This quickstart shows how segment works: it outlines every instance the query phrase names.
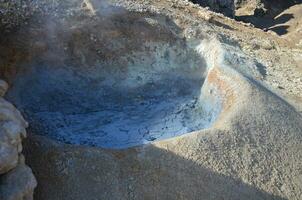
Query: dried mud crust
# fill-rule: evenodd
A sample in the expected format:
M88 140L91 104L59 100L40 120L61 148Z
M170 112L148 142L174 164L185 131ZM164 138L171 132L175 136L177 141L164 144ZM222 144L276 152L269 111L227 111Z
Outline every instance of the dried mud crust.
M41 135L46 135L56 140L77 145L95 146L107 148L125 148L181 135L190 132L207 128L215 121L221 106L217 102L203 106L201 91L207 68L204 58L179 34L180 30L168 17L160 14L152 14L136 12L130 12L122 8L113 6L106 9L100 7L99 16L84 18L84 21L77 22L73 18L63 22L55 18L50 21L40 23L43 28L33 31L33 27L25 27L18 37L27 42L29 49L24 49L28 54L27 64L15 68L15 74L11 75L12 86L7 97L13 101L26 116L31 125L31 132Z

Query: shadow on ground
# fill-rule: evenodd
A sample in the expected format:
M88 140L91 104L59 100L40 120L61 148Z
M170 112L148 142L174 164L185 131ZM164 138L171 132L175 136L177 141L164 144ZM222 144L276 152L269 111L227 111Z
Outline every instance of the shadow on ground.
M25 151L27 162L33 170L39 184L35 192L35 200L42 200L54 199L58 200L83 199L88 200L105 199L109 199L113 200L118 199L175 199L198 200L203 199L207 200L211 199L220 200L246 200L263 199L286 200L283 198L270 194L251 185L245 183L241 180L230 176L226 176L213 171L193 161L181 157L169 151L150 145L146 146L144 149L128 150L121 152L113 151L107 151L96 148L86 148L71 146L64 147L64 150L54 146L50 148L49 144L45 145L41 140L30 139L25 142ZM59 167L58 163L64 167ZM68 160L69 165L65 163Z
M281 15L280 14L290 7L295 5L297 4L301 4L302 2L301 0L287 2L278 0L274 2L264 1L264 6L267 10L266 14L262 16L252 15L247 15L235 16L236 20L242 21L244 22L253 24L256 27L262 29L266 31L270 30L276 33L280 36L287 34L289 26L284 24L294 18L293 14L286 13Z
M289 32L288 31L289 26L287 25L282 25L285 23L294 18L295 17L291 14L284 14L276 18L268 17L257 17L253 15L237 16L236 18L237 20L249 23L251 23L256 27L262 29L266 31L270 30L273 31L279 35L284 35Z

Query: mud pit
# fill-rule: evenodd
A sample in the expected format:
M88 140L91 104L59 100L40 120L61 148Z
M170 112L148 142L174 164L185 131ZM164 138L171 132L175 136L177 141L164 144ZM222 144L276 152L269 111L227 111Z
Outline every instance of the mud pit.
M9 91L7 98L13 101L25 115L31 126L31 132L48 136L53 139L67 143L120 149L147 143L153 141L172 137L210 127L221 109L218 100L205 105L201 93L202 87L207 71L207 67L205 61L188 42L175 34L177 27L167 17L155 16L148 17L138 14L119 10L115 8L110 15L101 15L95 24L73 26L67 25L73 23L47 22L44 31L39 32L40 42L37 46L47 50L37 55L34 60L21 66L13 82L13 86Z
M35 199L51 200L56 199L64 200L125 199L277 199L301 199L301 183L299 176L301 169L302 117L294 108L264 85L262 81L264 77L254 57L245 55L231 38L246 40L255 36L254 31L250 32L246 29L223 31L214 25L214 21L222 18L204 9L179 1L173 3L166 1L120 1L119 5L98 7L100 1L88 1L85 9L82 1L61 1L55 6L48 0L45 13L35 15L17 31L4 37L0 48L1 68L0 73L10 87L5 98L14 104L29 123L27 131L28 138L23 141L23 153L38 182L35 192ZM2 99L1 123L19 112L15 109L10 111ZM250 37L240 37L239 31L246 30ZM15 135L18 129L11 127L10 132ZM22 145L11 146L21 152ZM6 126L2 127L1 134L8 130ZM225 24L231 24L230 19L224 19ZM19 185L13 178L12 185ZM26 180L21 176L15 176L20 180ZM31 184L31 195L35 184ZM8 143L5 137L1 142Z

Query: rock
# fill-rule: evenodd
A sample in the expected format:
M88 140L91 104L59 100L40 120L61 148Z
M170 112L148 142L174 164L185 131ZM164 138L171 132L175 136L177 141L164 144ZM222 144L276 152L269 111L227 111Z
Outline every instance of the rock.
M31 169L27 166L21 161L17 167L6 174L0 177L0 195L1 199L6 200L32 200L33 198L33 193L34 189L37 185L37 182L35 178L32 173Z
M255 8L254 12L254 16L259 17L263 17L267 12L267 10L264 6L264 4L261 4Z
M0 121L14 121L14 122L19 124L24 127L27 128L28 124L24 119L19 111L10 103L4 99L2 98L0 98Z
M25 128L27 125L25 121L18 111L11 104L6 101L2 99L0 102L0 174L6 173L8 171L16 167L18 160L18 156L22 149L22 143L21 138L26 138L26 133Z
M211 21L212 19L212 17L210 13L205 11L200 10L198 13L199 16L206 21Z
M37 184L33 174L30 168L25 165L24 161L24 157L21 153L23 148L22 147L22 138L26 138L26 132L25 128L29 125L24 119L19 111L10 103L0 97L0 176L0 199L7 200L28 200L33 199L33 191ZM8 88L8 84L4 81L0 79L0 95L3 96Z
M8 88L8 85L5 81L1 80L0 81L0 95L1 97L4 96Z
M10 140L11 145L12 144L16 144L20 142L21 142L21 137L24 138L26 137L26 132L25 127L23 127L19 124L15 123L11 121L7 122L5 122L2 126L3 129L6 133Z
M234 4L236 9L240 8L244 2L245 3L246 3L245 0L234 0Z
M6 173L7 172L15 167L16 167L18 160L18 152L16 147L8 143L2 141L3 138L1 134L0 137L0 174Z

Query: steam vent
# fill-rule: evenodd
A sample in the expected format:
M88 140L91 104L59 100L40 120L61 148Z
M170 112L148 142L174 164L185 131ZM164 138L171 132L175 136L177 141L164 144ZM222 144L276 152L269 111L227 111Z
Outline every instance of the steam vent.
M45 37L50 37L49 44L43 44L49 51L44 52L40 57L36 56L32 62L24 64L20 69L15 78L14 83L7 96L24 113L32 127L32 131L65 143L119 149L140 145L154 141L173 137L194 131L210 127L215 120L221 108L220 94L213 95L213 101L207 103L202 90L207 71L207 65L203 56L199 54L197 49L175 33L177 26L165 16L150 16L113 7L108 10L100 11L101 18L93 24L82 24L77 28L69 27L69 23L60 25L46 24L48 26L55 26L51 32L46 26L41 33L41 43L45 43Z
M29 1L13 12L21 14L13 18L3 17L0 38L0 95L0 165L0 200L25 200L29 199L46 200L143 200L177 200L226 199L230 200L257 199L302 200L302 117L297 106L288 100L271 86L267 78L270 69L260 59L259 55L280 56L277 50L283 48L278 39L262 39L257 47L258 54L249 54L246 50L253 36L269 34L186 1L120 1L75 0L71 1ZM281 65L282 59L275 59L276 65Z

